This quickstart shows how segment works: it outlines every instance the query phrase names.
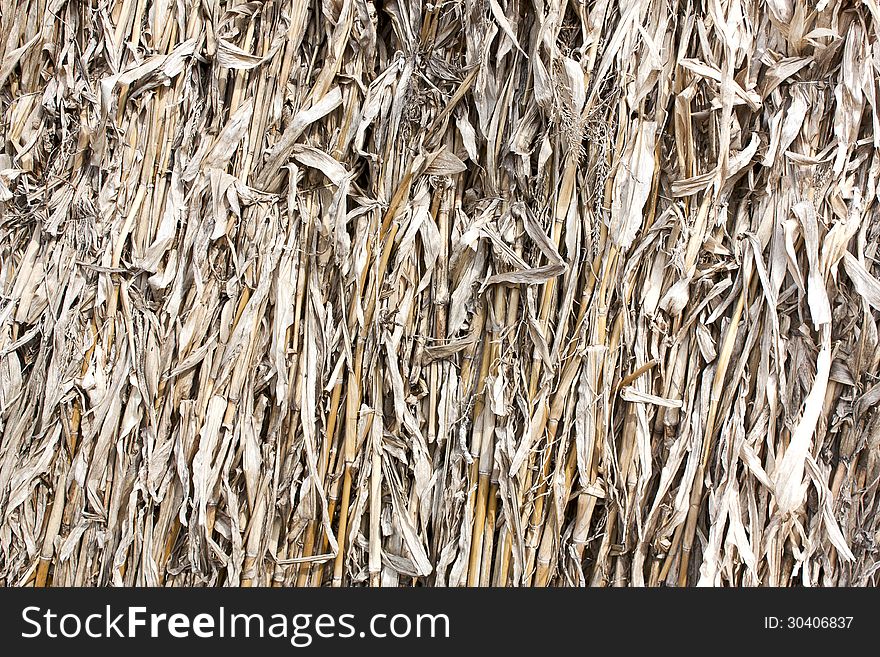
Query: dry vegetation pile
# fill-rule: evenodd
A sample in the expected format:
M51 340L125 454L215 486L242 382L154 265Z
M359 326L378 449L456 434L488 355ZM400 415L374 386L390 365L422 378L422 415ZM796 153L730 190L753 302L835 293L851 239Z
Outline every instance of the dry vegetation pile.
M880 383L878 247L880 8L875 0L459 0L370 2L366 0L3 0L0 30L0 582L5 585L412 586L870 585L876 582L880 543Z

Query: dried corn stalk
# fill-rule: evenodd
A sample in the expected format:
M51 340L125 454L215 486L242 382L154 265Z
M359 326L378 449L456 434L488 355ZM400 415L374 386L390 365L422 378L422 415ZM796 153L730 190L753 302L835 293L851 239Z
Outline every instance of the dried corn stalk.
M267 1L30 0L0 9L0 579L3 585L319 586L867 585L876 583L880 548L880 391L878 223L880 11L876 2L777 0L631 0Z

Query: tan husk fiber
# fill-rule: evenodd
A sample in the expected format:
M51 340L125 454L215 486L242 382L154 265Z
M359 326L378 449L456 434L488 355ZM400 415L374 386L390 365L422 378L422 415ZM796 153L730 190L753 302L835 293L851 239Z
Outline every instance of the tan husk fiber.
M2 3L0 33L0 584L11 586L444 586L875 585L880 545L880 386L878 237L880 11L877 2L782 0L459 0L370 2L366 0L30 0Z

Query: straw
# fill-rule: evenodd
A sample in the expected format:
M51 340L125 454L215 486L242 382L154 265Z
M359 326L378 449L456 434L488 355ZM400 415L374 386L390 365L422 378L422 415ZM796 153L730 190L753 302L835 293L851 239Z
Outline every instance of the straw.
M458 0L437 3L303 0L183 2L40 0L0 11L0 586L860 586L877 584L880 393L878 226L878 20L875 3L722 2Z

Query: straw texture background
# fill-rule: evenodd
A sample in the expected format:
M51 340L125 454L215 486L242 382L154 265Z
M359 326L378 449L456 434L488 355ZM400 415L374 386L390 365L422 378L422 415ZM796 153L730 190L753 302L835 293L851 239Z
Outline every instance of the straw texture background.
M209 586L442 586L873 585L880 561L880 391L878 223L880 10L876 1L730 0L459 0L370 2L365 0L3 0L0 22L0 584L11 586L120 585Z

